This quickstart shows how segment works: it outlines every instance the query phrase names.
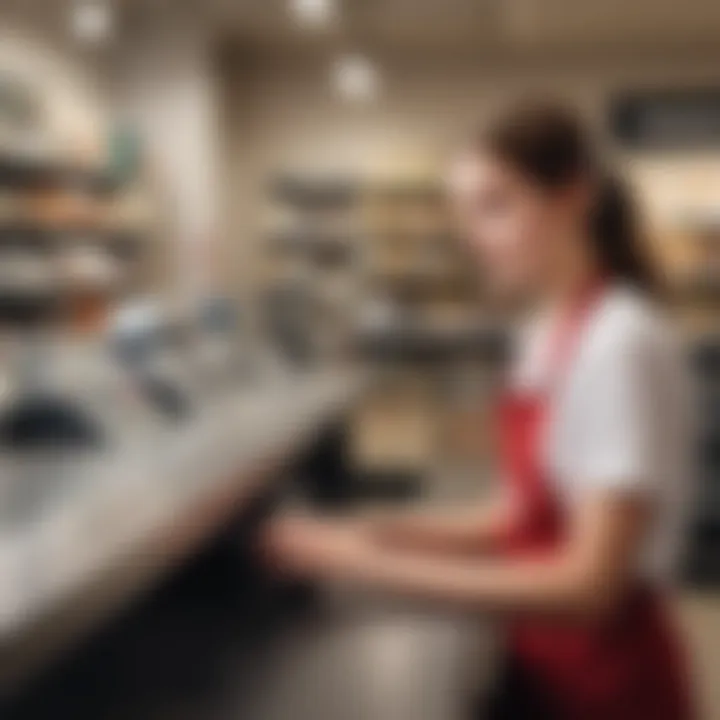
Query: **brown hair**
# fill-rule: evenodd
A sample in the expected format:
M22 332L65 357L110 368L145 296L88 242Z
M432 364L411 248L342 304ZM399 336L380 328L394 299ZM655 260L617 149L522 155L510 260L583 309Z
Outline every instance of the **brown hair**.
M606 273L610 276L627 280L643 289L654 291L659 290L659 282L641 237L635 204L627 186L617 177L604 171L596 161L594 144L581 121L573 111L558 103L532 101L513 106L485 128L480 137L481 146L516 168L533 182L546 189L561 189L576 181L586 179L597 185L597 200L588 220L589 234L594 250Z

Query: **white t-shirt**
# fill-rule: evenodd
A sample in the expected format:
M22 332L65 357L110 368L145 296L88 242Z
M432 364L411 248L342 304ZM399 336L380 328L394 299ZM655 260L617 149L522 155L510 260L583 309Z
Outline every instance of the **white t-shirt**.
M639 292L620 284L609 286L590 311L566 363L564 373L551 381L549 347L557 320L549 314L534 319L520 334L512 382L518 389L541 390L551 387L549 418L544 431L543 454L548 476L557 482L564 501L574 502L590 489L611 488L619 492L643 494L654 506L653 522L637 564L654 577L668 578L674 568L684 530L684 521L693 481L692 392L680 346L658 308Z

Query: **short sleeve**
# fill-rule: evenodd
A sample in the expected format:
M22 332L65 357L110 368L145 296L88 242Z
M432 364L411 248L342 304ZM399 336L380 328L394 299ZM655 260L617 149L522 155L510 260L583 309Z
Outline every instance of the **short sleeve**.
M548 468L565 500L573 501L589 491L606 490L649 500L656 511L655 521L638 558L643 572L659 573L664 579L671 572L679 550L689 503L693 496L697 441L695 387L678 337L657 308L633 295L617 290L601 308L588 328L556 399L548 428Z
M670 411L665 402L666 392L658 366L659 358L651 336L631 324L624 323L600 338L585 357L570 398L563 434L565 474L570 475L575 489L610 488L645 492L652 489L660 474L664 428L662 413Z

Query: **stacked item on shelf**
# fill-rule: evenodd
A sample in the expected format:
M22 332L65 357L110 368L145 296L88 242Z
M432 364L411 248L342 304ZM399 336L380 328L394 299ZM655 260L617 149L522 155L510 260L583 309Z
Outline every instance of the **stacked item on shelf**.
M343 355L348 345L348 334L357 305L358 252L360 248L356 215L359 193L355 183L344 178L318 179L281 178L273 185L271 216L267 230L269 250L265 263L264 317L269 334L284 355L292 362L301 364Z
M435 296L450 297L464 300L474 292L475 280L463 254L460 244L455 241L447 213L442 188L430 182L407 180L372 184L367 189L365 215L368 231L368 278L376 291L388 293L395 300L423 306Z
M28 249L41 243L52 248L45 257L58 281L58 298L70 324L93 327L104 318L110 303L137 286L135 275L139 272L145 226L135 224L120 208L129 204L118 188L110 190L104 185L98 195L94 184L95 172L88 171L89 175L46 175L52 168L46 167L38 170L41 174L28 183L28 178L0 172L0 245L11 246L26 245ZM0 156L0 169L4 160Z

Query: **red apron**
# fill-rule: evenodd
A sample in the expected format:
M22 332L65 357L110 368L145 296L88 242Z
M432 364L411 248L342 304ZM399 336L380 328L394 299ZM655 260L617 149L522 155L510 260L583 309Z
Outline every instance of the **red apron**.
M542 691L553 715L560 720L691 720L696 717L690 701L684 658L659 591L639 583L611 617L593 624L534 617L513 620L509 629L509 649L513 659ZM509 393L500 407L500 436L502 457L511 491L519 504L519 518L506 540L504 551L511 557L526 557L550 554L560 549L566 538L567 519L555 485L546 475L542 460L541 444L548 410L548 397L538 395ZM565 373L591 312L602 293L601 286L587 292L560 324L551 347L551 375L558 379Z

